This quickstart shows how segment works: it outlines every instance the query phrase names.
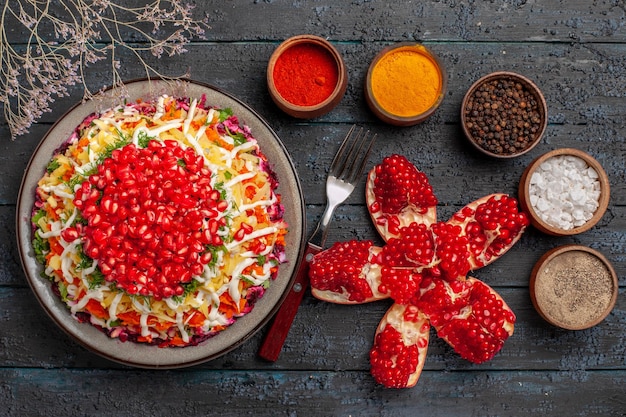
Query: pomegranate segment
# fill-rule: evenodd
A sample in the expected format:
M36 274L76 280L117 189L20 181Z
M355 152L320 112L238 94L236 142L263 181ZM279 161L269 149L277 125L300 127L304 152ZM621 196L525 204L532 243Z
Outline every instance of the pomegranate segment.
M438 202L426 175L415 167L406 157L399 155L391 155L370 171L366 186L366 202L374 224L378 231L385 241L393 237L401 237L400 229L413 223L423 224L429 226L436 221L436 206Z
M475 363L481 363L492 359L501 349L505 341L513 334L516 316L504 301L491 287L476 279L469 277L462 289L463 294L459 298L463 303L457 302L458 309L445 308L439 311L434 310L427 314L438 335L451 345L458 354L465 359Z
M433 269L433 273L435 273L441 278L448 281L463 280L470 269L469 259L470 255L467 248L468 244L467 238L461 234L461 229L459 226L442 223L437 223L432 226L432 230L435 237L436 254L438 259L438 264Z
M481 198L467 205L457 212L447 223L460 226L463 230L463 234L467 237L469 247L471 271L494 262L514 245L521 237L524 230L529 224L528 216L518 209L518 203L516 199L505 194L493 194Z
M414 306L404 306L394 303L382 319L376 331L374 343L370 352L371 374L377 382L391 388L406 388L414 386L417 382L424 366L430 337L430 326L427 318Z
M328 249L317 254L310 263L309 275L311 282L312 295L322 300L340 304L353 304L369 302L382 299L388 297L378 291L381 271L380 266L375 260L380 252L380 248L373 246L373 242L352 240L344 243L338 242Z
M380 253L380 262L383 266L381 273L381 283L378 290L382 293L389 293L396 303L407 304L418 290L422 277L420 273L424 269L432 266L435 259L435 245L432 232L426 225L414 223L399 230L403 238L390 238Z

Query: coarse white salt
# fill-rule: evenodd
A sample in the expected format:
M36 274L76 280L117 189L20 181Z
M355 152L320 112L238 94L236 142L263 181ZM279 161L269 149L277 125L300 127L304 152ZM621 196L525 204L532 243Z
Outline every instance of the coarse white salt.
M598 174L594 168L589 166L582 158L570 155L558 155L548 159L538 166L531 176L529 187L529 202L540 218L549 225L564 230L570 230L583 225L592 218L599 205L599 200L601 192L601 187Z

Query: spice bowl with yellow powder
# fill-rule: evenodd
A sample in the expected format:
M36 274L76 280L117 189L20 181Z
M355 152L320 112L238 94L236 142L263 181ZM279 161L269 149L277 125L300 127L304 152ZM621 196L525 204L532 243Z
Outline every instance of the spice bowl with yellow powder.
M557 247L545 253L535 265L531 273L530 284L530 292L532 303L539 314L550 324L568 330L582 330L595 326L604 320L610 313L615 305L619 289L617 276L611 264L600 252L582 245L569 244Z
M304 34L291 37L280 44L270 57L267 69L267 83L270 96L277 106L286 113L293 117L303 119L309 119L321 116L331 111L342 100L347 88L348 79L347 70L342 57L336 48L326 39L313 35Z
M412 126L422 122L432 115L442 102L447 88L447 77L444 66L433 52L421 44L404 42L384 48L379 52L370 65L367 73L365 89L366 93L366 100L373 113L384 122L397 126Z

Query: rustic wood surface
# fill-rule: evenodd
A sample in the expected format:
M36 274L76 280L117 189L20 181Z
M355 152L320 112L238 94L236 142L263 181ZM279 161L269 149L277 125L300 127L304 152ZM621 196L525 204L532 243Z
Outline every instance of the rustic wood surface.
M439 219L445 219L466 203L492 192L516 193L520 175L533 158L557 147L577 147L595 156L608 173L612 192L609 208L598 226L578 236L563 238L548 237L531 228L507 256L473 274L494 287L517 313L516 332L492 361L477 366L460 359L446 344L433 335L425 368L417 387L404 390L385 389L374 382L369 373L368 354L375 329L389 302L347 307L323 303L306 294L279 360L269 364L256 356L263 329L241 347L213 361L190 368L166 371L137 370L110 362L82 348L52 323L35 299L22 271L15 238L15 209L21 178L32 152L52 123L83 97L77 87L25 135L11 142L6 124L0 123L0 396L0 415L15 416L198 416L202 415L335 416L515 416L526 415L583 416L626 416L626 5L623 0L542 2L531 0L464 1L460 0L337 0L229 0L196 2L197 12L208 17L211 27L204 40L193 41L186 56L157 60L147 57L160 70L173 76L188 70L192 79L213 84L235 95L257 110L278 133L294 160L305 195L309 233L322 212L325 201L323 183L335 149L350 125L357 122L378 133L380 138L370 159L370 166L392 153L402 153L428 175L439 199ZM493 160L479 154L466 143L459 125L460 102L468 87L481 76L496 70L514 70L537 82L548 103L549 123L543 142L527 155L508 161ZM620 293L615 308L605 321L592 329L574 332L554 328L541 319L531 304L527 286L531 268L545 251L564 243L579 243L603 252L613 264L619 277ZM422 125L398 129L381 123L368 111L363 94L363 81L369 62L383 46L402 41L420 41L434 50L446 65L449 88L441 108ZM336 45L346 61L350 78L347 94L335 110L321 118L303 122L282 114L270 100L265 83L265 70L270 54L282 40L304 32L326 37ZM328 242L354 238L379 240L365 210L362 183L348 202L337 211ZM129 54L122 57L124 78L131 79L145 75ZM110 83L106 73L90 67L88 84L96 89ZM16 46L25 42L25 33L11 31Z

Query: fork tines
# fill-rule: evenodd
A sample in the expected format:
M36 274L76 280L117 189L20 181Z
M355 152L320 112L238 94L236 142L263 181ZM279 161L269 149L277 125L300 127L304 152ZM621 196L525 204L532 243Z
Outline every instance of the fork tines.
M370 131L353 125L348 132L341 145L330 167L330 175L337 177L341 176L342 180L348 182L355 182L362 174L371 150L376 138L376 134L370 135Z

